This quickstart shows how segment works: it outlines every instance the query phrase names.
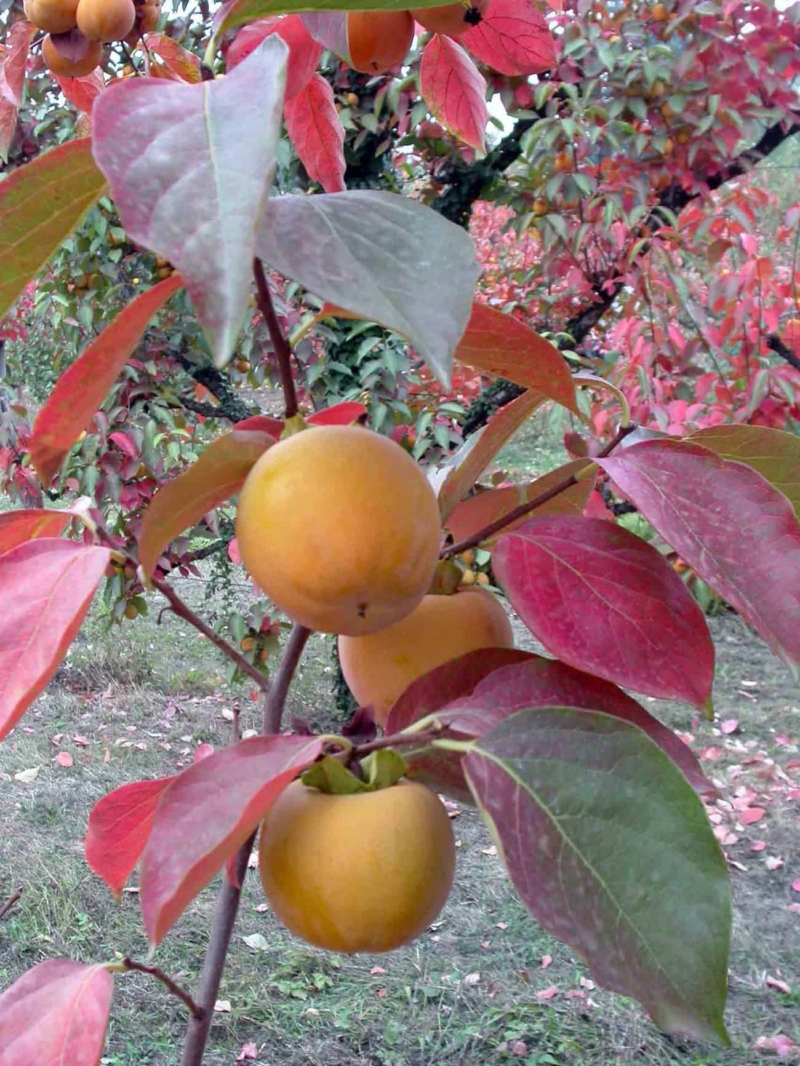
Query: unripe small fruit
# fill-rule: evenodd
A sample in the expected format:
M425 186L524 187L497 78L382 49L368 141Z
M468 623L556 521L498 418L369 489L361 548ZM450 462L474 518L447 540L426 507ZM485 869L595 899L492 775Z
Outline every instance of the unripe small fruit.
M354 108L358 107L360 102L359 98L357 94L353 92L346 93L344 98L346 103L347 103L348 107Z
M46 67L53 73L61 76L72 77L82 77L88 75L100 64L103 55L102 46L99 42L86 41L86 52L79 58L71 59L59 52L53 43L52 39L49 34L42 42L42 56Z
M664 3L659 2L653 5L650 11L650 16L654 21L659 22L666 21L669 17L669 11Z
M136 10L132 0L79 0L76 14L78 27L91 41L108 42L124 39L133 29L136 18Z
M245 374L249 372L250 368L250 364L248 360L241 358L236 360L235 361L235 367L240 373Z
M566 150L562 150L555 155L554 162L554 167L556 171L571 171L573 168L573 159L571 153Z
M465 586L470 586L475 584L476 578L475 572L471 569L467 567L462 575L461 584Z
M437 916L448 896L455 867L455 845L451 823L439 798L422 785L405 782L374 792L340 795L324 794L297 781L289 785L273 803L262 825L259 844L259 870L266 897L278 918L297 936L321 948L345 953L390 951L418 937Z
M474 549L468 549L461 553L459 558L466 568L471 566L475 563L476 555Z
M33 25L47 33L56 34L66 33L77 25L76 14L78 0L24 0L24 9L26 17Z
M490 584L490 580L488 574L481 572L476 575L476 582L479 586L488 587Z
M398 66L405 57L412 43L414 34L414 21L408 11L384 11L366 12L352 11L347 13L347 39L351 68L363 73L374 74L388 71Z
M434 7L411 9L411 16L428 31L447 35L453 37L458 37L471 28L479 24L489 5L490 0L472 0L467 4L460 2Z
M124 613L125 618L132 620L138 617L139 612L134 604L130 603L126 605Z
M548 214L548 204L546 200L542 198L537 198L533 201L532 208L532 213L537 217L541 217Z
M254 649L255 645L255 640L252 636L248 636L243 638L240 644L240 647L243 653L248 653Z

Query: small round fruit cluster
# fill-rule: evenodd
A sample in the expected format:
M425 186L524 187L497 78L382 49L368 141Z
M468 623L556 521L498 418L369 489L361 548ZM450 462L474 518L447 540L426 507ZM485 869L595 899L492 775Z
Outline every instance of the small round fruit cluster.
M47 34L42 43L42 54L45 65L53 73L60 76L81 77L90 74L103 60L103 44L115 41L124 41L133 48L143 34L155 30L160 14L160 0L24 0L25 13L31 23Z
M347 16L347 40L352 68L363 73L376 74L391 70L403 61L413 41L415 21L428 31L456 38L481 22L491 0L460 0L441 6L398 11L350 11Z

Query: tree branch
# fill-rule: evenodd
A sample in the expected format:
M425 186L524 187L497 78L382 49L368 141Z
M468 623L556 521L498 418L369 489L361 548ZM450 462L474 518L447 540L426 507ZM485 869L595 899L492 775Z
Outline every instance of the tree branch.
M234 424L259 413L259 408L251 406L242 401L230 384L226 376L214 366L195 363L181 351L172 351L171 354L188 374L198 383L202 385L219 400L219 405L202 404L192 399L181 397L179 402L186 408L207 417L226 418Z
M273 734L279 732L286 697L297 666L308 639L311 634L310 630L295 622L293 626L279 666L272 683L266 694L263 707L262 734Z
M171 993L185 1004L195 1019L202 1021L204 1014L203 1009L195 1003L191 996L177 985L175 981L159 968L140 963L126 956L122 961L121 966L125 971L131 971L140 972L154 977L162 983Z
M167 600L173 613L189 623L200 632L231 660L236 663L237 667L261 688L265 693L269 688L269 684L266 678L245 658L204 622L179 596L171 585L162 579L152 576L151 583Z
M794 368L800 372L800 358L790 347L785 344L777 334L768 334L766 341L767 347L776 353Z
M284 417L288 419L293 417L299 412L291 364L291 349L277 318L263 264L260 259L254 258L254 275L256 283L258 305L267 327L278 363L285 404Z
M441 558L447 559L479 545L505 528L580 482L580 477L573 474L564 478L549 489L515 508L480 530L458 543L445 548L440 554ZM633 423L620 428L614 438L598 454L597 458L604 458L616 448L618 444L636 428Z

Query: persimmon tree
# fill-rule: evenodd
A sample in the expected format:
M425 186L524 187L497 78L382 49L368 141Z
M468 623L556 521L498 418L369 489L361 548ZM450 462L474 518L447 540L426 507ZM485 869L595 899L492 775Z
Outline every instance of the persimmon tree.
M595 485L609 479L683 559L740 613L792 670L800 660L800 538L796 436L768 427L729 423L678 440L636 427L622 393L605 443L524 486L476 489L477 481L515 430L546 401L579 415L581 390L601 388L596 377L573 372L557 347L523 321L476 297L479 269L466 229L411 195L346 188L331 84L316 73L323 49L369 70L402 62L367 15L406 15L396 0L303 12L291 0L232 0L183 40L147 31L138 4L132 31L149 74L59 82L63 95L87 110L82 134L15 166L0 184L0 313L9 309L101 200L137 253L163 258L170 271L132 296L60 375L24 440L9 438L3 460L41 501L0 514L0 737L8 736L53 676L106 574L122 574L201 632L264 693L262 734L209 753L176 775L122 785L94 805L86 834L86 862L116 895L139 865L142 920L153 952L200 891L222 875L204 966L193 994L149 962L51 959L31 969L0 995L0 1064L26 1066L35 1058L99 1062L116 978L131 968L159 979L189 1010L183 1066L201 1063L247 867L261 825L261 879L277 913L306 939L342 950L396 946L417 933L442 904L452 873L446 833L431 789L476 804L494 836L512 883L541 927L574 948L605 987L637 999L664 1031L724 1043L730 903L726 862L702 805L713 789L687 745L623 689L713 712L714 649L704 616L678 576L654 547L597 513ZM283 417L244 411L228 431L200 434L172 477L165 467L114 526L93 492L56 510L42 505L87 428L104 422L108 392L175 369L178 325L193 332L217 375L237 359L244 321L256 312L281 384ZM319 300L315 321L331 316L375 323L405 339L445 391L458 373L510 381L519 393L425 477L399 445L364 427L365 406L353 400L310 413L297 386L296 344L310 323L289 331L276 286L299 286ZM458 558L474 549L489 550L501 591L550 658L509 647L507 628L498 620L484 646L444 647L436 665L426 658L377 709L363 706L342 736L286 732L283 705L313 624L350 642L385 639L432 595L470 603ZM522 138L484 151L485 79L470 55L506 78L541 73L541 105L573 99L572 55L593 64L604 48L572 45L569 18L522 0L490 0L456 37L435 33L411 53L425 105L463 141L456 169L478 167L458 195L482 190ZM171 576L176 541L241 494L244 557L254 578L293 625L271 679L185 603ZM421 844L391 852L402 894L342 911L335 861L311 891L307 850L326 845L306 807L341 833L340 810L350 837L378 840L384 817ZM628 249L631 273L610 269L590 292L569 271L558 277L558 297L592 326L635 279L658 234L656 205L639 214L642 242ZM5 129L15 120L35 26L18 19L5 47L2 85ZM281 194L274 186L284 125L320 195ZM77 5L76 27L56 34L51 46L73 63L88 54L82 40L113 35L91 27ZM604 258L621 252L611 218L594 230ZM560 114L544 127L581 144L575 120ZM105 424L105 439L133 464L139 455ZM697 194L682 169L671 211ZM743 153L719 173L719 187L754 157ZM317 909L336 907L335 934L319 928ZM335 547L342 575L315 564ZM609 110L617 107L617 92L597 70ZM428 652L438 636L435 624L421 634ZM377 892L361 855L359 881ZM112 45L109 73L116 75L120 49ZM146 434L148 405L137 411Z

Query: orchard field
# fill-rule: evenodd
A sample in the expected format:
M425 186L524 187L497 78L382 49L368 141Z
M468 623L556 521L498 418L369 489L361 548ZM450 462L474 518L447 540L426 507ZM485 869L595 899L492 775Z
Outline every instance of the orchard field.
M664 720L679 731L692 731L692 748L706 755L708 772L723 785L720 824L738 839L729 846L736 916L730 987L735 1050L702 1049L660 1036L645 1023L635 1005L616 1000L587 979L586 968L567 948L542 933L516 898L475 810L459 805L453 827L460 844L454 893L440 919L419 941L389 956L336 957L309 948L290 936L264 911L263 894L250 882L220 995L232 1008L214 1014L212 1066L251 1060L262 1066L457 1066L520 1063L524 1066L747 1066L776 1057L753 1046L780 1033L800 1043L800 945L790 883L800 875L797 845L798 805L783 774L800 746L800 703L790 678L736 618L722 615L711 622L720 650L717 684L719 721L739 723L730 735L674 706L661 708ZM187 762L199 743L225 744L230 732L231 695L219 693L220 660L184 626L156 627L152 619L140 619L121 635L107 633L95 618L75 645L67 665L30 717L27 731L0 752L3 890L19 882L25 895L0 931L0 974L10 982L43 955L76 951L106 958L122 943L131 951L146 951L133 892L116 905L83 862L82 835L91 806L101 794L128 780L156 775ZM104 1060L111 1066L169 1066L183 1023L181 1007L135 974L120 996ZM307 655L288 709L326 729L334 725L318 709L330 705L330 648L318 637ZM215 895L211 885L181 919L161 961L175 977L196 972ZM761 821L741 827L729 806L744 789L753 791L766 813ZM242 689L239 698L244 728L256 723L256 706ZM39 768L35 780L25 784L14 775ZM72 755L69 768L54 762L60 752ZM200 591L198 582L186 595L194 603Z

